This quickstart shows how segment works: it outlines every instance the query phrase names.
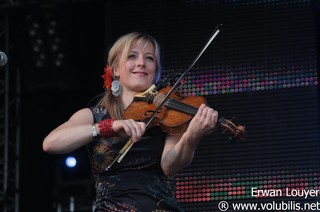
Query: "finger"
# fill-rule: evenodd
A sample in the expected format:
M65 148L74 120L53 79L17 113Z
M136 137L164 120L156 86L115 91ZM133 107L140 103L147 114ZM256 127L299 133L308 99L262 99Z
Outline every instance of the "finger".
M138 142L136 141L140 140L141 134L142 136L142 132L141 125L137 122L136 122L132 125L134 125L134 128L132 132L132 136L131 137L134 142Z
M213 110L210 116L210 120L208 121L210 121L210 125L213 130L214 128L215 130L216 126L218 119L218 112L214 110Z
M124 131L127 136L131 136L131 132L130 127L131 129L130 125L131 125L129 121L127 120L123 121L122 122L121 128L122 127Z
M121 127L122 127L126 135L130 137L133 136L134 132L135 134L135 121L131 119L127 120L123 120L122 123Z
M218 111L215 110L213 116L214 120L217 121L219 117L219 115Z
M204 111L203 115L206 111L206 116L203 122L203 125L205 129L210 131L215 129L217 121L218 115L217 110L216 112L213 108L207 107L207 109L204 109Z
M197 118L201 119L202 116L205 116L203 115L204 111L205 106L206 108L205 104L201 104L199 108L198 109L196 116Z
M203 111L206 106L205 104L201 104L198 110L198 112L201 116L203 112Z
M131 123L133 128L131 128L131 137L134 142L135 142L139 141L143 134L144 134L145 130L145 124L144 122L140 122L132 121Z
M137 134L138 136L139 126L136 121L135 121L131 119L130 119L128 124L130 132L130 136L133 138L136 138L133 140L136 140Z
M128 127L126 127L125 122L122 120L115 120L112 127L115 132L120 135L123 136L127 135L128 131Z
M143 122L137 122L140 128L140 136L142 136L145 132L146 128L146 124Z
M206 117L210 115L209 114L211 108L210 108L207 106L205 106L203 110L202 115Z
M209 107L206 111L206 118L209 122L211 120L214 114L214 109L210 108Z
M202 111L201 118L202 121L208 121L210 119L211 115L211 114L213 111L213 109L209 108L211 107L205 106Z

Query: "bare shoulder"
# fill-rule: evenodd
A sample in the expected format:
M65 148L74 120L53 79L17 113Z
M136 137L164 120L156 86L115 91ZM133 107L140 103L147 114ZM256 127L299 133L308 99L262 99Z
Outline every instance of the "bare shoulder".
M93 123L93 115L90 109L88 108L84 108L79 110L72 115L68 121L69 122L76 124L89 124Z

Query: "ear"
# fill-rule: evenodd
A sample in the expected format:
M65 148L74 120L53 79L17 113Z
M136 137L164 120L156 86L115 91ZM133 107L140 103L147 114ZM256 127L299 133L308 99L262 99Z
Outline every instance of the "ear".
M115 78L119 77L119 68L117 65L114 69L114 73L113 73Z

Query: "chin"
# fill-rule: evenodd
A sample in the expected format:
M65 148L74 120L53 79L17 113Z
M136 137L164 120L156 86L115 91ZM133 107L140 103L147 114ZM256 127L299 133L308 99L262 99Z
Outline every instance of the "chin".
M152 83L147 85L146 84L138 85L135 86L136 90L142 92L140 91L145 91L146 90L152 86Z
M148 87L143 86L145 87L140 87L135 90L138 92L143 92L147 90L150 86Z

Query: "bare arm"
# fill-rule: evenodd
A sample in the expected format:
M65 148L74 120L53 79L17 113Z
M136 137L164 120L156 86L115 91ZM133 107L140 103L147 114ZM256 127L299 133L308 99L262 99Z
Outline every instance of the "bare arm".
M216 126L218 117L218 112L207 106L206 107L203 103L200 107L197 113L193 118L190 123L186 132L180 136L168 135L166 139L165 144L164 150L162 155L161 166L163 170L166 175L173 175L180 171L185 167L190 164L193 159L195 150L199 142L204 136L209 134L213 132Z
M59 126L55 129L44 139L43 144L43 150L46 152L56 154L63 154L71 152L87 144L92 141L92 132L93 116L91 110L86 108L76 112L71 116L69 120ZM131 119L129 120L117 120L113 122L112 128L119 136L126 137L131 137L134 142L137 142L145 132L145 122L137 122ZM100 134L99 129L97 129L99 134Z
M43 142L43 150L46 152L56 154L62 154L71 152L89 143L92 139L92 132L93 116L91 111L87 108L80 110L75 113L71 116L69 120L59 126L47 135Z

